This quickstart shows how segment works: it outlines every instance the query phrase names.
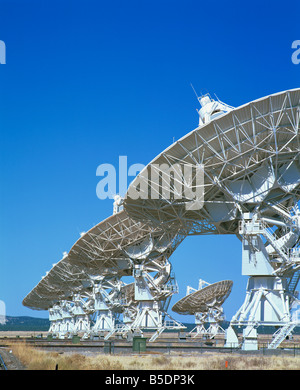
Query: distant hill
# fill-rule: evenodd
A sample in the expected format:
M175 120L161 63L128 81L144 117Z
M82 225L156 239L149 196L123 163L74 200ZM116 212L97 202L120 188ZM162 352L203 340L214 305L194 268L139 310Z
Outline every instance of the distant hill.
M48 331L50 326L50 320L43 318L38 318L26 316L15 317L11 316L6 316L6 324L0 324L0 332L3 331ZM258 327L258 334L272 334L279 328L265 326ZM195 326L195 324L189 323L183 323L186 327L185 333L191 331ZM229 325L229 321L225 321L220 324L223 328L223 329L227 329ZM300 326L297 326L292 333L296 334L300 334ZM242 328L237 328L238 333L242 333ZM206 323L205 326L206 328L210 325Z
M6 319L5 324L0 324L0 332L3 331L48 331L50 326L50 323L48 319L42 318L38 318L26 316L15 317L11 316L6 316L5 321Z

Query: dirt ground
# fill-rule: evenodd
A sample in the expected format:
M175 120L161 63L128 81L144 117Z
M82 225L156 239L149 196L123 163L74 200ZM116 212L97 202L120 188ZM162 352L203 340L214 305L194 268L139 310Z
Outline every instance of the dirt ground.
M9 348L0 348L0 353L8 370L24 370L25 368L21 362L14 356Z

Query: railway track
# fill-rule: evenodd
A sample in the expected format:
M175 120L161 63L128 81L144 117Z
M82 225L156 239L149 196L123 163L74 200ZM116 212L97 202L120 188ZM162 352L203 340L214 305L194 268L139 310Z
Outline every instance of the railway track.
M24 366L21 363L12 353L8 348L1 347L0 350L0 371L3 370L24 370Z
M7 370L7 367L5 363L1 353L0 354L0 370Z

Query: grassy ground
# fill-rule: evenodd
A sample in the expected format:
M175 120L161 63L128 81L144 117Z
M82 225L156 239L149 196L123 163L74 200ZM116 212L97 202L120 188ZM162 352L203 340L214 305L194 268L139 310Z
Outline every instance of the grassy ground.
M76 353L67 353L45 352L29 346L24 343L14 343L10 347L13 353L22 363L29 370L54 370L57 364L59 370L86 370L90 369L99 370L183 370L269 370L300 370L300 356L296 357L282 356L250 356L235 354L220 354L209 352L198 355L187 356L183 355L179 356L166 355L162 354L120 355L105 355L101 354L93 356L88 356Z

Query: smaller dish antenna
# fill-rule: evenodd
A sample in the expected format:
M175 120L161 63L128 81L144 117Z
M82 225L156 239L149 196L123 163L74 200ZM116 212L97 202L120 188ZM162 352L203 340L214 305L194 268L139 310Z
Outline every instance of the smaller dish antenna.
M195 337L199 335L205 335L211 338L220 333L225 333L224 329L221 328L220 323L224 318L222 305L228 297L231 292L233 282L230 280L224 280L216 283L210 284L201 279L199 281L198 291L190 286L187 287L187 295L180 300L172 307L172 311L184 315L194 315L195 319L196 327L190 332L191 336ZM204 326L205 321L210 323L208 330Z

